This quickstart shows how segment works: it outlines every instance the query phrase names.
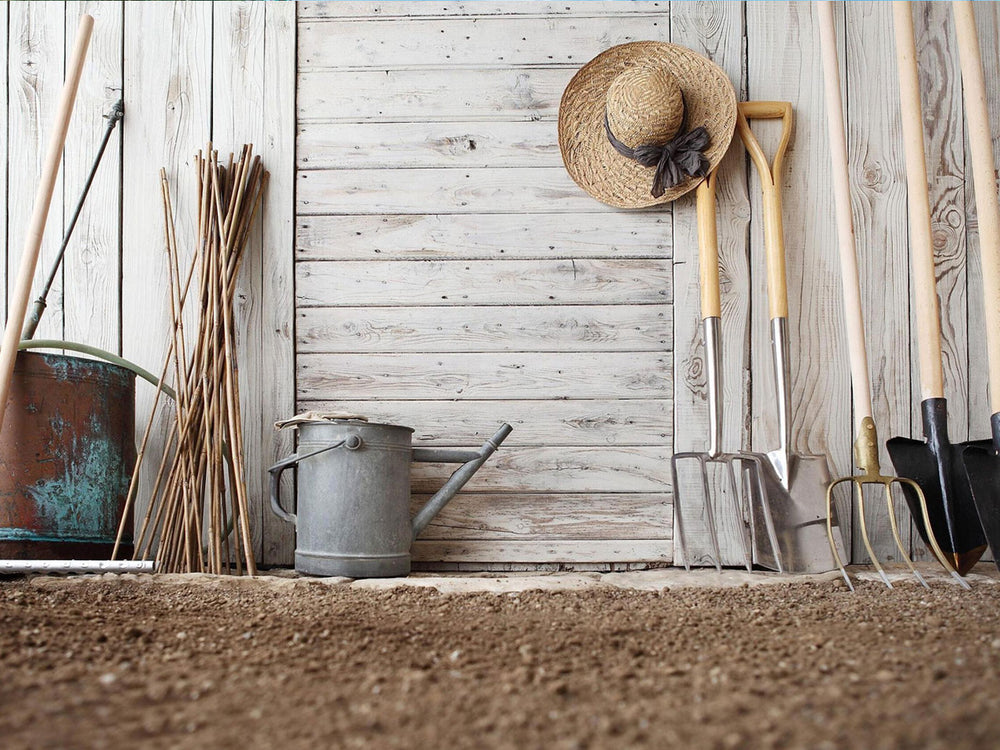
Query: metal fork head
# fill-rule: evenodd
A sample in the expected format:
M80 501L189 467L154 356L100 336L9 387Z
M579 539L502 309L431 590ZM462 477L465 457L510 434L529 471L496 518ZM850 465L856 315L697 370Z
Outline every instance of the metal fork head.
M687 550L681 505L678 464L682 461L696 461L699 465L706 520L716 569L721 572L722 566L719 540L712 502L713 496L709 474L709 464L725 465L729 489L728 494L732 510L741 530L740 536L744 565L748 571L752 571L753 559L751 547L744 532L749 519L751 538L754 538L754 507L762 507L764 520L776 551L777 545L773 524L763 487L760 470L759 457L748 454L693 452L675 453L671 458L671 468L674 491L674 509L676 528L675 538L680 549L685 569L690 570L690 560ZM737 466L739 470L739 480L737 476Z
M937 559L964 588L970 588L967 582L950 566L933 533L929 528L928 511L925 497L920 487L910 479L883 475L879 473L876 466L874 471L856 476L839 478L828 486L826 499L827 521L827 533L833 556L850 590L854 588L836 546L833 531L833 503L835 487L850 482L858 500L859 525L864 546L874 566L887 587L893 588L871 544L866 522L864 486L871 485L882 487L893 537L902 559L921 585L929 589L927 582L915 567L903 543L899 530L892 493L892 484L911 487L918 500L924 520L928 525L929 539L932 551Z

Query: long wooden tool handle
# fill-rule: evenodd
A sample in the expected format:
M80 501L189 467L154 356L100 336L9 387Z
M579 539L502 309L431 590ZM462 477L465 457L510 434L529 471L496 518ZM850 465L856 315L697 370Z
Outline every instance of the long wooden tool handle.
M791 134L792 124L792 108L789 102L739 102L737 108L737 129L746 148L757 168L761 181L763 196L769 313L771 319L788 317L788 308L780 178L784 157ZM781 119L783 127L782 136L772 162L768 161L759 142L749 124L749 119Z
M919 85L917 59L910 4L906 1L894 0L893 5L894 24L907 183L907 194L910 234L909 238L913 283L922 400L944 397L940 319L931 231L931 223Z
M844 122L840 75L832 6L830 0L822 0L817 6L820 31L827 117L832 167L833 187L847 338L851 371L855 418L855 435L858 433L865 418L872 418L873 414L861 296L849 184L848 155Z
M989 370L989 390L991 413L1000 413L1000 206L994 169L995 165L988 111L987 93L972 2L968 0L954 0L953 5L962 74L967 122L969 133L978 223L985 312L986 341Z
M63 148L88 48L94 21L93 17L85 14L80 19L77 35L62 92L58 110L36 194L33 211L25 240L16 283L8 308L8 314L0 354L0 426L3 421L22 329L49 208L61 160Z
M716 196L717 170L711 173L697 188L697 214L699 253L699 270L701 301L701 318L721 317L721 303L716 211Z

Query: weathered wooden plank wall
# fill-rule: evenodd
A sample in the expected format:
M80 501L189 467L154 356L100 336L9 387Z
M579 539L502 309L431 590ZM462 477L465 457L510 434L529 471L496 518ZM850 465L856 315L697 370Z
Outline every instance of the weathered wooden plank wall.
M673 560L668 454L702 447L706 428L704 362L700 340L694 199L649 211L615 212L586 197L561 170L555 124L561 92L578 67L606 47L636 39L674 41L713 57L729 74L742 98L791 100L797 120L783 178L793 352L794 442L799 451L830 454L835 475L851 473L852 414L838 275L816 22L809 3L673 2L455 3L348 2L299 4L296 279L299 407L351 410L416 426L418 440L438 444L476 443L503 417L516 425L508 447L426 533L417 554L426 563L605 563ZM919 431L909 296L906 215L891 15L883 2L857 2L838 5L842 71L846 84L851 164L876 412L883 438ZM936 238L953 439L987 434L978 263L974 214L967 192L960 82L948 4L915 3ZM719 214L725 338L725 445L759 450L776 443L764 284L760 184L735 146L722 165ZM989 80L998 80L998 9L987 3L976 5ZM687 475L678 489L689 499L691 545L707 552L702 505ZM897 558L884 511L872 519L876 550L887 561ZM732 524L724 524L724 558L734 564L741 557ZM776 142L776 130L762 123L758 130L768 152ZM421 468L416 489L429 491L437 475ZM851 498L840 498L843 517L852 518ZM1000 94L991 102L1000 131ZM865 558L855 537L854 559Z
M78 225L37 336L86 342L120 354L157 373L167 349L169 319L158 170L168 168L183 251L189 251L193 236L191 156L211 138L224 152L252 141L272 175L261 226L250 247L238 296L240 367L247 452L253 468L249 479L255 508L255 545L263 559L288 536L274 533L265 547L261 532L270 528L263 516L266 466L286 445L278 445L270 422L294 410L292 261L293 223L294 64L295 7L293 3L91 2L8 2L0 11L1 36L8 62L3 81L7 125L0 135L6 208L4 212L7 280L19 264L21 245L54 110L63 80L64 61L81 13L95 16L95 29L66 146L63 169L49 216L43 253L36 275L36 289L41 285L107 125L103 117L120 97L124 98L126 117L109 146ZM141 437L152 399L152 387L137 383L137 429ZM164 435L155 435L150 453L157 457Z

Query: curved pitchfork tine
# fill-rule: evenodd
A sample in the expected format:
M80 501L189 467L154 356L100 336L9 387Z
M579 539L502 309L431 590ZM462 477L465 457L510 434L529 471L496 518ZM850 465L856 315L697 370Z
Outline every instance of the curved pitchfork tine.
M886 501L892 533L902 558L910 570L920 583L926 588L930 588L923 576L918 572L914 565L905 548L900 535L892 495L891 486L891 482L885 484Z
M852 592L855 590L841 558L836 544L833 532L833 494L835 487L842 483L852 481L852 478L846 477L834 481L828 486L826 496L826 523L828 539L833 557L848 587Z
M931 526L926 500L923 491L915 481L904 477L895 478L900 484L906 484L914 489L920 505L925 528L932 551L939 562L964 589L972 590L970 586L948 561L937 541Z

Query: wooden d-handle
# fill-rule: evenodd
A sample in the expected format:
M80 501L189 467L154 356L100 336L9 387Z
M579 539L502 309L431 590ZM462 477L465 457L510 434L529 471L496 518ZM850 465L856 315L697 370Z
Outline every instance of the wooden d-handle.
M968 0L956 0L953 4L961 67L974 182L984 292L986 341L989 370L989 392L991 413L1000 413L1000 207L994 170L994 157L988 113L987 94L972 3Z
M907 197L910 233L909 238L914 294L921 390L921 400L944 397L940 322L932 241L930 212L916 50L910 4L896 0L893 4L893 10L907 185Z
M697 186L697 218L699 253L699 270L702 318L721 317L721 304L720 281L716 213L716 186L718 173L716 169Z
M788 317L788 310L780 180L783 162L792 131L792 107L790 102L762 101L758 102L740 102L737 106L737 130L758 171L762 186L765 227L764 231L766 255L769 315L771 319ZM749 125L750 119L781 119L783 128L781 137L772 162L768 161L758 140Z
M74 48L70 59L58 109L35 197L33 212L25 239L19 271L8 309L8 316L0 352L0 425L2 425L24 320L47 217L61 160L63 148L88 48L94 21L93 17L85 14L81 16Z

